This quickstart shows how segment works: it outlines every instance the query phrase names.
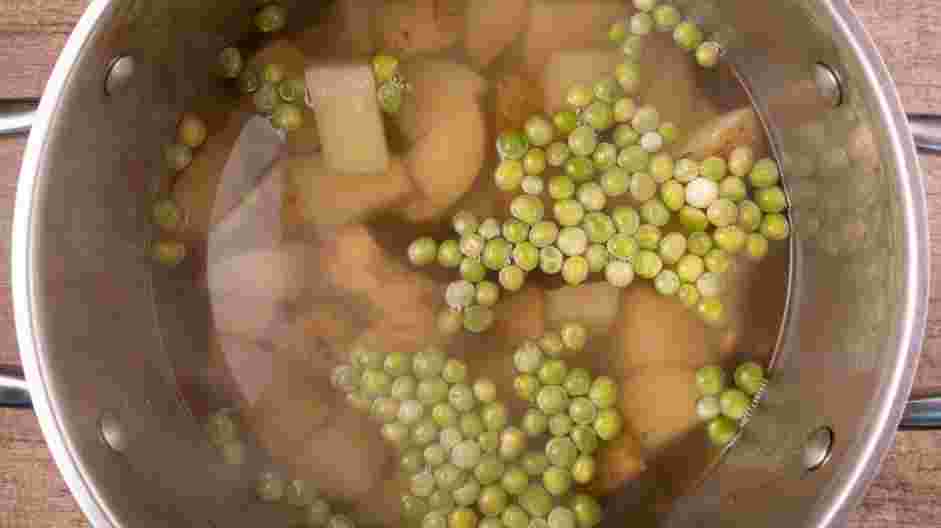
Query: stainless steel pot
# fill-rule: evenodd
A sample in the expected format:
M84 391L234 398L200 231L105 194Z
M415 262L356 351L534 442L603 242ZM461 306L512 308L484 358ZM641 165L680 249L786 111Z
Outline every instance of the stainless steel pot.
M171 307L154 302L154 290L174 287L171 279L152 275L146 249L150 233L146 191L161 169L159 146L172 136L177 109L212 88L206 72L221 47L244 33L256 2L167 2L95 0L78 24L55 68L34 123L19 182L13 235L12 272L17 332L31 398L51 450L74 496L94 526L237 526L264 523L262 512L246 504L250 490L226 468L215 463L197 425L180 401L170 363L201 343L192 331L201 314L188 313L185 290ZM783 0L775 2L685 0L677 3L719 37L767 126L789 187L794 224L790 295L770 386L744 434L700 487L663 515L664 526L837 526L843 521L875 474L906 408L925 325L929 272L924 190L909 127L891 80L869 37L844 1ZM908 407L908 426L938 426L937 402L928 398ZM937 125L928 115L917 118L916 137L925 148L939 148ZM25 390L23 382L0 376L0 382ZM285 1L304 10L316 11L317 4Z

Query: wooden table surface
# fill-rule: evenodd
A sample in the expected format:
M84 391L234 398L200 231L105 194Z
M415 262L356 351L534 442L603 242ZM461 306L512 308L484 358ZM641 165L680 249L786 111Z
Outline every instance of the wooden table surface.
M88 525L68 491L45 446L35 416L28 410L0 410L0 528L84 527ZM909 112L941 112L941 0L851 0L880 49L898 85L904 105ZM853 528L937 527L941 524L941 432L900 432L880 474L850 523ZM60 48L89 0L1 0L0 13L0 99L38 98ZM941 158L921 157L928 192L934 266L929 323L916 385L923 390L941 385L941 239L941 163ZM7 254L16 181L26 138L0 138L0 253ZM9 288L9 270L5 258L0 270L0 366L18 364Z

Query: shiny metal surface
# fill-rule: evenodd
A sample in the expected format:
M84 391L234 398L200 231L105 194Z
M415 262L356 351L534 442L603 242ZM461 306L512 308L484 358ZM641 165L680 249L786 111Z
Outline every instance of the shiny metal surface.
M906 430L921 429L936 429L941 428L941 396L935 395L929 396L916 396L912 397L907 405L900 424L900 429Z
M252 500L247 478L265 462L251 459L242 469L225 466L211 451L198 424L181 402L172 366L208 346L207 321L186 275L170 272L152 274L146 247L152 233L146 213L150 189L162 172L159 147L173 136L177 115L192 99L215 87L206 74L217 50L244 33L254 2L160 2L96 0L82 18L57 65L38 112L20 176L13 233L12 278L18 338L35 408L48 443L69 487L94 527L253 526L279 522L270 509ZM839 526L876 472L901 417L911 385L924 327L929 277L924 192L906 119L887 73L867 36L844 1L708 2L678 1L719 40L753 97L774 142L791 199L794 225L791 297L774 370L763 401L740 438L711 477L662 514L663 526ZM830 462L808 474L803 459L806 439L823 426L835 432ZM111 58L125 55L138 60L128 88L109 97L103 89ZM842 81L841 105L834 109L814 88L814 64L832 65ZM122 452L116 453L102 437L100 418L110 412L120 424ZM155 305L153 291L172 292Z
M29 407L31 403L28 390L28 385L23 377L22 372L17 372L0 370L0 407Z
M26 106L26 108L8 109L0 104L0 136L5 135L12 135L24 133L29 131L36 117L35 105L32 103L16 106Z
M909 114L909 125L911 129L914 140L918 148L931 152L941 154L941 116L929 114Z

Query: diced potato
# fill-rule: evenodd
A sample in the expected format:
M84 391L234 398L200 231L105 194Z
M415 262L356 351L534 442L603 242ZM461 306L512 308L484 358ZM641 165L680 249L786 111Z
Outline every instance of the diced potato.
M466 108L487 92L488 86L485 79L465 65L451 61L438 59L419 58L402 64L401 69L403 77L407 79L412 91L410 96L406 98L396 119L405 137L413 143L430 133L434 127L449 116Z
M471 0L466 7L466 15L465 48L468 55L477 67L481 69L485 68L510 44L514 41L519 33L525 28L528 11L527 0Z
M521 73L510 73L496 81L495 85L496 99L496 130L521 129L528 118L533 115L544 113L543 104L543 90L542 75L532 75Z
M224 333L245 335L254 339L261 339L269 337L280 314L280 305L279 301L270 297L264 297L259 299L249 298L233 294L213 294L210 307L214 328L217 332Z
M615 287L606 282L594 282L576 287L566 286L546 293L546 316L551 326L558 327L567 322L579 322L585 325L593 333L604 335L608 334L611 330L618 317L620 307L621 289Z
M600 45L610 45L607 41L607 31L612 23L625 17L629 12L629 3L617 0L531 0L529 26L525 39L525 61L530 72L540 72L553 53L565 49L589 47Z
M174 199L186 220L179 233L184 240L191 241L204 240L211 226L223 218L257 182L261 174L255 174L239 169L239 160L245 153L245 148L237 142L252 115L248 104L243 104L230 114L220 129L211 130L205 144L195 151L192 162L179 176L173 187ZM231 163L232 168L224 175L224 170L230 163L230 158L235 158Z
M371 68L368 64L316 64L307 69L306 78L310 102L316 116L325 163L329 168L346 173L384 173L388 168L389 156L382 119L376 96L376 87Z
M299 49L309 58L341 57L345 59L360 58L370 56L376 51L373 39L373 14L383 3L379 0L338 0L327 7L323 17L323 22L303 31L295 40Z
M626 431L614 441L606 443L600 448L596 457L597 475L590 485L591 492L597 495L606 495L616 491L626 482L639 477L646 469L641 446L639 442L630 431Z
M403 211L404 218L413 222L423 222L439 217L465 193L472 187L483 166L486 144L486 131L482 113L477 104L470 101L468 106L443 119L425 136L415 146L409 153L406 161L412 178L421 193L420 197L407 205Z
M304 76L306 61L305 54L290 41L283 39L276 39L269 43L255 54L250 61L250 65L259 69L263 66L269 64L278 64L284 67L288 78L300 78Z
M618 49L602 48L604 49L581 49L560 51L550 56L544 70L543 79L544 98L545 110L550 113L562 109L565 105L566 94L572 85L578 83L583 83L589 86L606 75L613 75L616 65L622 60L622 56Z
M350 225L341 229L318 250L325 280L331 285L359 297L369 304L369 334L391 350L414 350L431 342L435 335L435 315L441 303L442 290L422 274L407 268L379 246L372 234L363 225Z
M726 158L735 147L744 145L753 147L757 156L763 155L766 151L764 131L757 115L751 107L745 107L740 109L721 115L707 122L697 129L677 151L680 156L701 160L711 156L721 156Z
M283 173L286 189L284 222L289 225L305 224L319 227L336 226L363 219L380 210L403 200L414 190L403 162L397 158L391 159L387 169L373 173L347 173L329 168L323 156L315 154L288 158L279 163L275 170Z
M692 430L700 423L694 406L699 396L695 381L695 369L674 366L658 365L639 370L629 377L622 381L622 399L621 404L625 419L640 441L645 453L645 458L649 458L678 438Z
M662 296L647 284L639 284L626 289L621 296L619 320L615 326L617 350L614 361L619 361L624 372L629 373L640 368L668 364L678 367L696 368L718 360L717 352L710 344L708 327L690 310L686 308L673 297Z
M383 2L377 9L374 18L374 28L376 32L376 43L380 49L405 57L442 50L451 47L459 41L464 24L463 13L455 3L436 0L400 0Z

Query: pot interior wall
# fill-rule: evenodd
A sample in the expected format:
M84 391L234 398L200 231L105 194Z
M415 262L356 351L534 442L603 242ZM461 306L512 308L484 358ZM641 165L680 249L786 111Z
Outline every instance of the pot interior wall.
M247 32L255 1L161 2L133 0L107 3L93 36L68 74L66 93L57 103L36 185L30 251L39 360L59 427L98 504L117 526L252 526L271 522L269 509L251 500L251 461L241 469L225 466L206 442L205 435L179 396L190 380L178 379L174 369L208 347L206 303L191 286L192 276L153 273L147 247L154 234L148 216L151 188L164 172L160 149L173 135L178 112L193 100L223 88L208 75L218 50ZM912 246L924 242L911 226L911 193L923 192L913 181L910 144L895 145L889 111L898 109L893 92L886 101L876 94L873 81L885 81L884 69L860 62L868 51L856 49L839 30L833 14L846 15L844 8L792 1L764 2L721 0L717 2L677 2L720 39L766 122L783 166L793 217L791 292L772 383L762 408L711 478L662 519L667 525L800 526L842 514L846 495L857 495L855 469L871 461L873 441L888 438L911 380L913 350L909 349L906 320L913 290L910 280ZM832 428L836 439L830 463L810 473L802 463L803 445L812 432L823 426ZM121 54L136 58L136 71L126 90L112 96L102 89L110 61ZM815 63L831 65L842 80L842 104L834 108L818 95L814 82ZM118 422L125 447L119 454L106 446L98 432L103 415ZM290 23L300 24L318 15L320 3L286 1L304 12Z

